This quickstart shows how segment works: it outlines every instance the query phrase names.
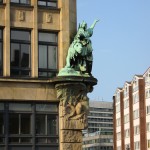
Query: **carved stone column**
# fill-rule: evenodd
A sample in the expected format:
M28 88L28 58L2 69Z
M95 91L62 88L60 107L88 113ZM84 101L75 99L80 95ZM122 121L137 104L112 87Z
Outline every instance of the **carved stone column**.
M87 93L92 91L93 87L90 81L86 81L82 78L78 77L74 78L63 78L63 76L56 85L57 94L57 98L60 100L59 109L59 130L60 150L82 150L82 130L87 128L88 123L87 122L87 116L89 109L89 100L87 96ZM93 79L96 85L97 80L93 78Z

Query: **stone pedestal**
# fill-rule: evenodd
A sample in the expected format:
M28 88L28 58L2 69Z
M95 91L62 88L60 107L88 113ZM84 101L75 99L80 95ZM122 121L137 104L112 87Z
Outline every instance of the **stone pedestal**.
M89 109L89 100L87 96L87 93L92 91L93 87L97 82L97 80L93 78L73 77L59 77L56 79L56 83L57 97L60 101L59 108L59 124L60 150L82 150L82 130L87 128L88 123L87 122L87 116Z

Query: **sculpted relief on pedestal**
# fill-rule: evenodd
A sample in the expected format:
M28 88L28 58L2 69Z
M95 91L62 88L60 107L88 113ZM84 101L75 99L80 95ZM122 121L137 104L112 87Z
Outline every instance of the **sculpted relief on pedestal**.
M85 129L87 126L87 114L89 110L89 100L87 96L87 89L86 85L82 83L77 84L73 84L67 83L69 84L65 83L67 84L61 84L57 85L56 90L57 88L57 98L61 99L60 100L60 107L61 113L60 111L60 116L62 119L63 124L62 125L62 129Z

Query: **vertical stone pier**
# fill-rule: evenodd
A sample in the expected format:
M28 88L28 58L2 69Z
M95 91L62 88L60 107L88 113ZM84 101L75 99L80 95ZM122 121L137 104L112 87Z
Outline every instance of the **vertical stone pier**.
M66 77L57 77L55 81L56 82L55 87L57 91L57 97L60 101L59 108L59 136L60 150L82 150L82 130L87 128L88 123L87 122L87 117L89 109L89 100L87 96L87 93L92 91L95 84L97 84L97 80L95 78L91 77L68 77L64 76Z

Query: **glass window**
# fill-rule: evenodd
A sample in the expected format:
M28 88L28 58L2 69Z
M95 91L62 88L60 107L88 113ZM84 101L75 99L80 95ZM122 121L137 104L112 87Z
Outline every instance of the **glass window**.
M2 103L0 103L0 110L4 110L4 104Z
M135 119L139 118L139 109L138 109L134 111L133 114L133 119Z
M47 118L47 128L48 126L47 130L47 134L50 135L56 135L57 133L57 123L56 125L57 120L55 116L55 119L54 117L49 115Z
M15 30L11 30L11 66L10 64L11 68L11 76L30 76L30 51L31 47L30 38L30 33L29 31Z
M22 4L29 5L30 4L30 0L12 0L9 2L14 3Z
M27 104L17 103L10 103L9 106L9 110L12 111L31 111L31 104Z
M29 150L33 149L30 147L36 147L36 149L41 150L45 149L45 147L54 149L58 149L58 104L54 103L36 103L34 102L30 103L25 103L7 102L3 103L0 103L2 110L0 110L0 150L3 143L4 148L9 147L9 149L18 150L22 149L22 148L25 150ZM8 141L8 145L6 147L5 141L7 140ZM4 116L3 110L4 111L8 114ZM3 131L8 128L7 133ZM17 144L17 148L13 146Z
M147 128L147 132L149 132L150 130L150 122L147 122L146 126Z
M43 32L39 32L39 77L51 77L56 76L57 68L57 42L58 44L57 39L57 34L55 33L49 33Z
M46 120L45 115L36 115L36 134L38 134L42 135L46 134L45 128L46 130L45 126L46 127L45 121L46 122L45 118Z
M124 109L128 108L129 106L129 99L126 99L124 102Z
M139 126L140 125L134 127L134 135L135 135L139 134L140 130Z
M38 115L37 113L36 118L36 134L43 135L56 135L57 133L57 119L55 115L44 115L42 114Z
M57 35L55 33L51 33L39 32L39 41L44 42L52 42L55 43L53 42L57 43Z
M3 134L4 134L4 119L3 121L4 117L3 119L3 113L0 113L0 135Z
M30 114L10 114L9 117L9 133L12 134L30 134L31 132L31 128L30 130L31 124L31 118Z
M150 140L147 140L147 148L150 148Z
M36 111L40 111L53 112L58 112L58 108L57 105L53 104L36 104Z
M57 0L38 0L38 4L39 6L50 7L55 7L56 9L57 5Z
M1 62L3 62L2 58L3 54L3 36L2 29L0 29L0 75L2 75L2 69L3 63Z
M10 114L9 117L9 133L12 134L19 134L19 114Z
M139 150L140 146L140 142L138 141L136 142L134 142L134 144L135 150Z
M116 107L116 113L120 112L120 105L119 103Z
M129 114L128 114L124 116L124 123L128 123L129 121Z
M11 30L11 39L16 40L30 41L30 33L27 31L13 30Z
M0 40L2 40L2 29L0 29Z
M30 134L31 132L31 118L30 114L21 114L20 124L21 122L20 126L21 130L21 134ZM24 140L26 139L21 139Z
M147 114L150 114L150 105L148 106L147 107Z
M134 94L133 95L133 102L134 104L138 102L139 101L139 97L138 93Z

